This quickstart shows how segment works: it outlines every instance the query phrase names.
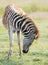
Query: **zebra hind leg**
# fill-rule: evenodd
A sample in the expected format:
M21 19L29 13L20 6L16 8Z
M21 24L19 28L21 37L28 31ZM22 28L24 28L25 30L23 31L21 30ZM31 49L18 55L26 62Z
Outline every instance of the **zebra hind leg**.
M14 38L13 33L11 26L9 28L9 34L10 46L8 54L8 60L10 58L12 54L12 50L13 42L13 36Z

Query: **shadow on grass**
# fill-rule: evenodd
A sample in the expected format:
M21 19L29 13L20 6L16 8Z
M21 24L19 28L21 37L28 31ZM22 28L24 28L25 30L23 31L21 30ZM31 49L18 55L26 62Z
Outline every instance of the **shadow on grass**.
M48 52L35 52L37 51L27 54L29 55L39 55L44 56L48 56Z
M11 57L8 61L7 58L6 54L5 54L1 56L3 57L0 58L0 65L23 65L23 61L22 58L18 57L19 56L13 57L15 56ZM4 58L4 56L5 56L5 57Z
M4 59L0 59L0 65L22 65L23 64L21 60L19 58L16 62L16 59L15 61L11 59L9 60L8 61L5 57Z
M0 65L17 65L15 61L12 60L0 59Z
M34 63L36 61L41 61L41 59L33 59Z

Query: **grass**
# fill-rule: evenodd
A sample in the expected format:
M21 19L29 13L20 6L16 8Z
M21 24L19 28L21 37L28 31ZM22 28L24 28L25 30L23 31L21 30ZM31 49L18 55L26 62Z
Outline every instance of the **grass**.
M40 11L41 12L48 12L48 6L39 6L35 4L31 4L28 6L29 5L25 6L19 6L27 13ZM0 17L1 19L4 13L5 7L1 7L0 10Z
M24 11L28 13L31 12L42 11L46 12L47 11L48 13L48 0L27 0L29 1L23 0L18 1L20 0L13 0L15 1L11 0L6 1L8 0L4 1L6 0L1 1L3 0L1 0L0 7L0 16L1 18L4 12L4 8L9 4L12 4L13 3L20 6ZM3 5L2 6L2 4L3 4Z
M48 7L47 9L48 6L43 5L33 4L31 2L31 5L30 3L28 7L28 5L26 6L22 6L22 8L25 12L29 13L30 12L38 12L36 11L44 12L48 12Z
M4 8L1 7L0 10L0 17L1 19L4 13Z
M23 54L23 52L21 57L20 58L18 51L17 37L15 33L15 35L14 38L15 36L14 40L13 49L13 53L9 61L7 59L7 55L9 48L9 42L8 31L4 28L2 24L0 24L0 65L48 65L48 19L35 19L37 25L38 25L40 32L40 37L38 41L35 40L33 44L32 44L28 53L27 54ZM22 39L22 35L21 38ZM21 41L22 41L23 40L21 40Z

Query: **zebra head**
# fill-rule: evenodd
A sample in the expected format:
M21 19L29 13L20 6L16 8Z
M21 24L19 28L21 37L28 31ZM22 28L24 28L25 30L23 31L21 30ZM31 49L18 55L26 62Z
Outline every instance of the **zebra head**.
M34 36L33 35L31 39L31 35L30 38L25 37L23 41L23 53L27 53L29 51L29 47L30 47L34 40Z

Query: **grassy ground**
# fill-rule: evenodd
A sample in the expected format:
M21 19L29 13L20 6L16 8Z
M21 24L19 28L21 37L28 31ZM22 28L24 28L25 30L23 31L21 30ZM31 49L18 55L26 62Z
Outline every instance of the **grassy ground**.
M34 43L31 45L29 52L27 54L22 54L21 58L19 57L19 55L18 55L18 44L17 44L17 37L15 33L14 44L13 44L13 55L11 57L9 61L7 60L7 54L9 49L9 37L8 36L7 30L3 26L2 24L0 25L0 65L48 65L48 19L34 19L36 21L36 23L38 26L40 31L40 37L38 41L34 41ZM21 36L21 37L23 37ZM21 38L22 39L22 38ZM22 41L22 40L21 41Z
M34 19L36 23L39 28L40 32L40 37L38 41L35 40L33 44L32 44L28 53L27 54L23 54L23 52L21 58L19 57L18 48L17 39L17 35L15 34L14 38L15 36L14 40L13 49L13 53L9 61L7 59L7 55L9 48L9 42L8 31L4 28L2 24L0 24L0 65L48 65L48 19ZM38 11L48 11L48 0L27 0L29 1L25 0L19 0L21 1L17 0L5 0L7 1L3 0L0 0L0 17L2 17L2 14L3 16L5 5L6 7L9 3L10 4L14 3L18 5L22 8L23 8L23 10L27 12ZM22 42L22 38L23 38L21 34L21 40Z

